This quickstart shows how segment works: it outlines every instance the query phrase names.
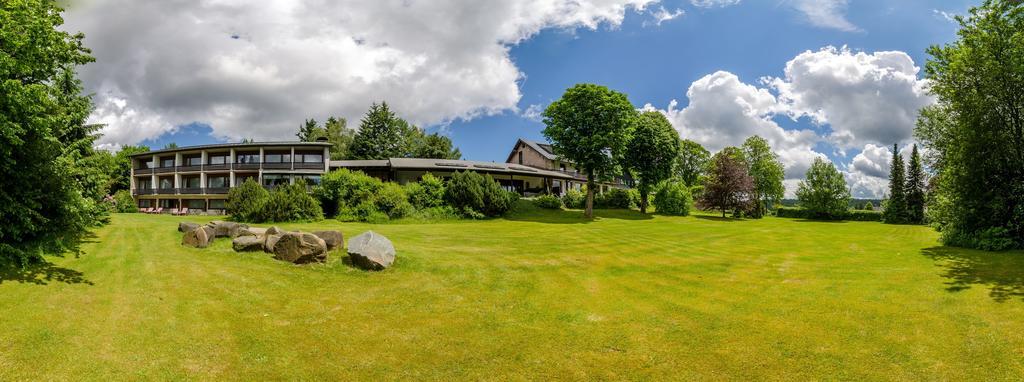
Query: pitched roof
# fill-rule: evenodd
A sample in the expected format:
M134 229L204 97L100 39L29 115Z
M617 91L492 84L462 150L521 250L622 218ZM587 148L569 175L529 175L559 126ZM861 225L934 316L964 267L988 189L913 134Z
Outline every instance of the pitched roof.
M184 151L207 149L236 148L247 147L274 146L312 146L327 147L333 145L328 142L311 142L289 141L275 141L273 142L257 142L235 143L224 143L200 145L178 147L153 150L141 153L132 154L130 157Z
M517 175L540 176L563 179L578 179L579 175L540 169L509 163L486 162L478 161L414 158L391 158L387 160L354 160L330 161L330 168L368 168L372 167L396 169L415 170L458 171L464 171L468 170L487 173L500 173Z
M532 148L538 152L547 159L552 160L556 160L557 156L554 154L552 146L549 144L536 142L531 140L519 139L523 143Z

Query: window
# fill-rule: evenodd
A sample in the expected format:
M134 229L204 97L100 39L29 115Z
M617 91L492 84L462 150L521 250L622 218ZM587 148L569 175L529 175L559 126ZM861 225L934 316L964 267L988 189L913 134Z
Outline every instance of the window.
M298 179L304 180L306 185L309 186L319 185L320 183L321 177L318 175L300 175L302 176L298 176Z
M288 175L270 174L264 174L263 179L263 186L275 186L286 185L290 183Z
M150 159L151 160L147 160L138 162L138 167L135 169L150 169L154 167L153 165L153 161Z
M163 178L161 179L160 180L160 188L163 189L170 189L174 187L174 184L173 179L169 178Z
M175 160L172 156L168 158L161 158L161 167L167 168L170 167L174 167L174 164Z
M258 182L257 176L253 175L240 175L236 177L236 186L240 185L246 182L250 179L254 180L254 181Z
M220 176L216 177L208 177L208 188L225 188L229 187L229 181L228 177L224 176Z
M152 207L152 201L150 200L139 200L138 205L139 208L148 208Z
M297 153L295 159L296 162L305 163L323 163L323 157L322 153Z
M200 188L201 188L201 181L200 177L188 177L190 178L185 178L185 188L193 189Z
M288 153L269 153L265 154L264 163L291 163L290 152Z
M159 206L165 208L176 208L177 204L177 200L171 199L163 199L159 200Z
M199 166L202 164L202 160L201 156L195 156L191 157L188 157L184 159L185 166Z
M136 188L139 189L152 189L151 179L138 179L136 182Z
M241 153L237 155L237 163L244 164L259 164L259 153Z
M522 151L519 151L518 154L518 164L523 164L523 155Z
M209 208L212 209L224 209L226 208L226 204L224 199L211 199L209 202Z
M196 200L187 200L185 203L185 207L186 207L190 209L196 209L201 210L206 208L206 204L205 200L198 199Z
M208 164L213 165L227 164L228 156L226 155L217 155L215 156L211 156L208 158L209 162Z

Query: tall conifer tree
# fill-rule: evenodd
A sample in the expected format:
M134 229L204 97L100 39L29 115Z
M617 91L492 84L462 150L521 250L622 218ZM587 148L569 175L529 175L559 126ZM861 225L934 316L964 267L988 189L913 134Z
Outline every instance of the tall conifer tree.
M916 143L913 147L907 171L907 176L905 185L906 209L907 222L918 224L923 223L924 219L925 195L924 191L925 183L924 174L920 155Z
M894 143L890 176L889 195L889 199L884 211L884 219L886 223L903 223L907 221L907 202L905 188L905 177L904 164L901 156L898 150L898 146Z

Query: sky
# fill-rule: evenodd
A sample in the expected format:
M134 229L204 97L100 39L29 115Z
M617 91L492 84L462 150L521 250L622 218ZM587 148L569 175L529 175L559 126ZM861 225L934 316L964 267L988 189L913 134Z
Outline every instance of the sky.
M913 142L912 130L918 109L934 102L923 74L929 46L954 41L958 27L952 16L965 14L975 1L719 0L543 0L493 1L459 0L303 1L179 0L144 2L128 0L79 0L68 7L64 29L83 34L97 61L80 68L80 76L97 104L89 122L105 124L99 144L108 149L140 143L155 147L239 141L243 139L290 140L304 118L345 117L353 128L372 102L386 101L402 117L426 129L449 136L467 160L504 161L518 137L543 141L541 111L576 83L596 83L626 94L637 108L663 112L683 138L695 140L714 152L757 134L768 140L786 167L786 191L789 197L815 157L830 159L844 173L855 198L884 197L893 143L904 153Z

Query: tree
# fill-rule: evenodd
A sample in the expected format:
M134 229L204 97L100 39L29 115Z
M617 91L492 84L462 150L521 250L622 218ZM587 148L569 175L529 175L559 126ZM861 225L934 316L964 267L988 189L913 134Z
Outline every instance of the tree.
M393 157L400 157L402 152L404 139L403 134L404 121L396 117L384 101L380 104L374 103L361 121L359 131L355 134L351 147L351 159L387 159Z
M756 202L754 210L756 217L764 216L773 203L777 203L783 198L785 190L783 185L784 175L784 167L777 154L774 153L766 140L758 136L752 136L743 143L742 148L749 171L754 183L754 198Z
M585 214L589 219L593 217L594 191L597 187L596 181L600 178L609 178L616 173L618 160L622 155L635 125L638 113L625 94L613 91L603 86L591 84L577 84L566 91L560 99L553 102L546 109L543 114L546 127L542 133L551 141L555 153L566 160L574 163L587 177L587 194Z
M105 215L96 198L96 173L88 163L99 126L84 124L93 107L90 98L81 94L81 84L74 72L76 66L94 61L82 43L84 36L59 30L63 20L56 2L40 0L8 0L0 9L0 108L0 201L0 216L4 216L4 224L0 225L0 261L24 265L42 261L42 254L56 255L76 250L89 229L102 222Z
M862 210L872 211L874 210L874 206L872 202L870 201L866 201L862 206Z
M647 111L640 114L632 138L627 145L624 158L628 168L634 173L637 180L637 186L640 196L640 212L645 214L648 203L648 197L653 187L672 176L673 166L679 157L680 141L678 134L664 115L656 111Z
M708 168L708 175L705 181L703 192L700 197L701 208L720 209L724 218L727 210L733 210L735 214L747 209L752 201L752 195L754 191L754 185L753 180L749 174L741 150L735 147L726 147L711 158Z
M889 199L885 206L883 213L883 218L886 223L894 224L905 223L907 220L907 203L905 189L905 182L904 163L896 145L894 143L892 161L890 174L889 195Z
M314 119L307 119L303 124L299 126L299 131L295 134L301 142L315 142L319 138L326 136L326 130L319 127L317 121Z
M985 0L980 7L972 8L968 15L956 17L960 27L957 40L943 46L933 46L927 50L931 57L924 67L931 91L937 100L936 104L921 111L915 135L928 150L928 166L936 172L936 204L929 205L929 216L938 217L934 222L940 229L944 244L993 249L1024 248L1024 40L1021 33L1024 28L1024 5L1021 1L1001 0Z
M124 145L114 156L114 169L111 175L112 179L112 183L110 187L110 193L112 194L118 191L130 189L130 181L132 165L131 155L142 153L150 151L149 146L140 145L136 146L128 145Z
M687 139L680 139L680 145L681 145L676 169L676 173L683 182L689 186L695 186L699 184L706 171L711 156L707 149L698 143Z
M421 158L444 159L461 159L461 153L459 149L453 146L451 139L445 136L435 133L424 136L422 143L417 149L414 157Z
M827 162L821 158L817 158L806 173L806 179L800 182L796 193L800 206L809 211L812 217L826 219L842 219L847 213L851 197L850 192L844 177L831 162Z
M907 172L905 188L906 208L906 216L909 223L920 224L924 222L925 192L925 177L919 152L916 143L913 147Z
M347 127L347 121L343 118L338 118L331 116L326 121L323 128L323 133L327 140L331 145L331 160L342 160L351 158L350 149L356 133L354 130Z
M175 142L169 142L171 143L167 143L163 148L164 149L175 149L179 147Z

